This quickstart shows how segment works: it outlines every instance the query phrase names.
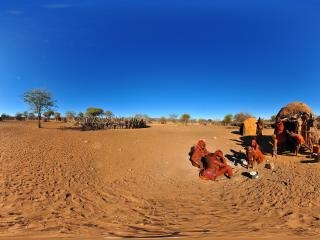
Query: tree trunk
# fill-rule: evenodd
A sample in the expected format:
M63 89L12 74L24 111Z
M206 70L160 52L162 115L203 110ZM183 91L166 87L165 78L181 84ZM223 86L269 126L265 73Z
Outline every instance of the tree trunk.
M38 113L38 128L41 128L41 115L42 114Z

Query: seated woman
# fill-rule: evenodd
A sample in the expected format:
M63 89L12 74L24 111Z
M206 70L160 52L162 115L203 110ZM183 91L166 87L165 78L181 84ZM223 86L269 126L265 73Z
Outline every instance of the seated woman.
M248 145L247 149L246 147L247 151L246 152L248 165L247 168L251 167L252 168L253 168L255 163L259 164L264 161L265 158L261 150L259 144L255 141L257 140L253 139L252 140L249 147Z
M204 180L216 180L216 178L222 175L225 175L230 178L233 176L232 168L228 165L225 159L221 150L217 150L216 152L212 153L210 153L204 158L203 165L204 168L200 170L199 175L200 178Z
M196 145L192 147L190 153L189 152L190 158L190 160L193 166L200 168L202 168L202 162L205 157L209 154L209 152L206 148L206 145L205 140L201 139L200 139Z

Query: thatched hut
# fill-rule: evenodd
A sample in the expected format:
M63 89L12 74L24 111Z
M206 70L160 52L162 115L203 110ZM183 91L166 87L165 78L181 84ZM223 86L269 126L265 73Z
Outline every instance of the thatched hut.
M283 123L284 133L288 130L288 131L302 135L305 141L305 145L311 150L314 145L319 143L319 138L316 126L317 125L314 114L310 107L306 104L301 102L293 102L280 109L280 110L276 116L276 126L280 121ZM277 134L277 127L275 130L275 134Z
M243 121L243 123L241 123L240 130L240 134L244 136L252 136L256 135L257 124L257 119L253 117L250 117Z

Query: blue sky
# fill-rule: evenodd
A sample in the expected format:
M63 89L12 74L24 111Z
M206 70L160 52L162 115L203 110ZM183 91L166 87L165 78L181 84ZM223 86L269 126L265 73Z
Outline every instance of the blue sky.
M59 0L1 0L0 5L0 112L12 114L28 110L28 106L22 100L23 93L33 88L41 88L51 91L57 102L57 111L64 113L69 110L77 112L84 111L88 107L99 107L113 112L118 116L131 116L138 113L156 117L188 113L194 118L207 118L220 119L228 113L248 112L255 116L269 117L274 114L283 106L292 101L302 101L308 104L316 114L320 114L319 90L320 62L320 2L316 1L234 0L109 0Z

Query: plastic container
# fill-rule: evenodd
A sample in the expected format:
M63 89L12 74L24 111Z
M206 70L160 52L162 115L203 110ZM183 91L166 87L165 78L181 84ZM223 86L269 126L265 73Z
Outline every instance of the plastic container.
M259 178L259 175L257 171L253 171L249 172L249 175L251 179L255 179Z

